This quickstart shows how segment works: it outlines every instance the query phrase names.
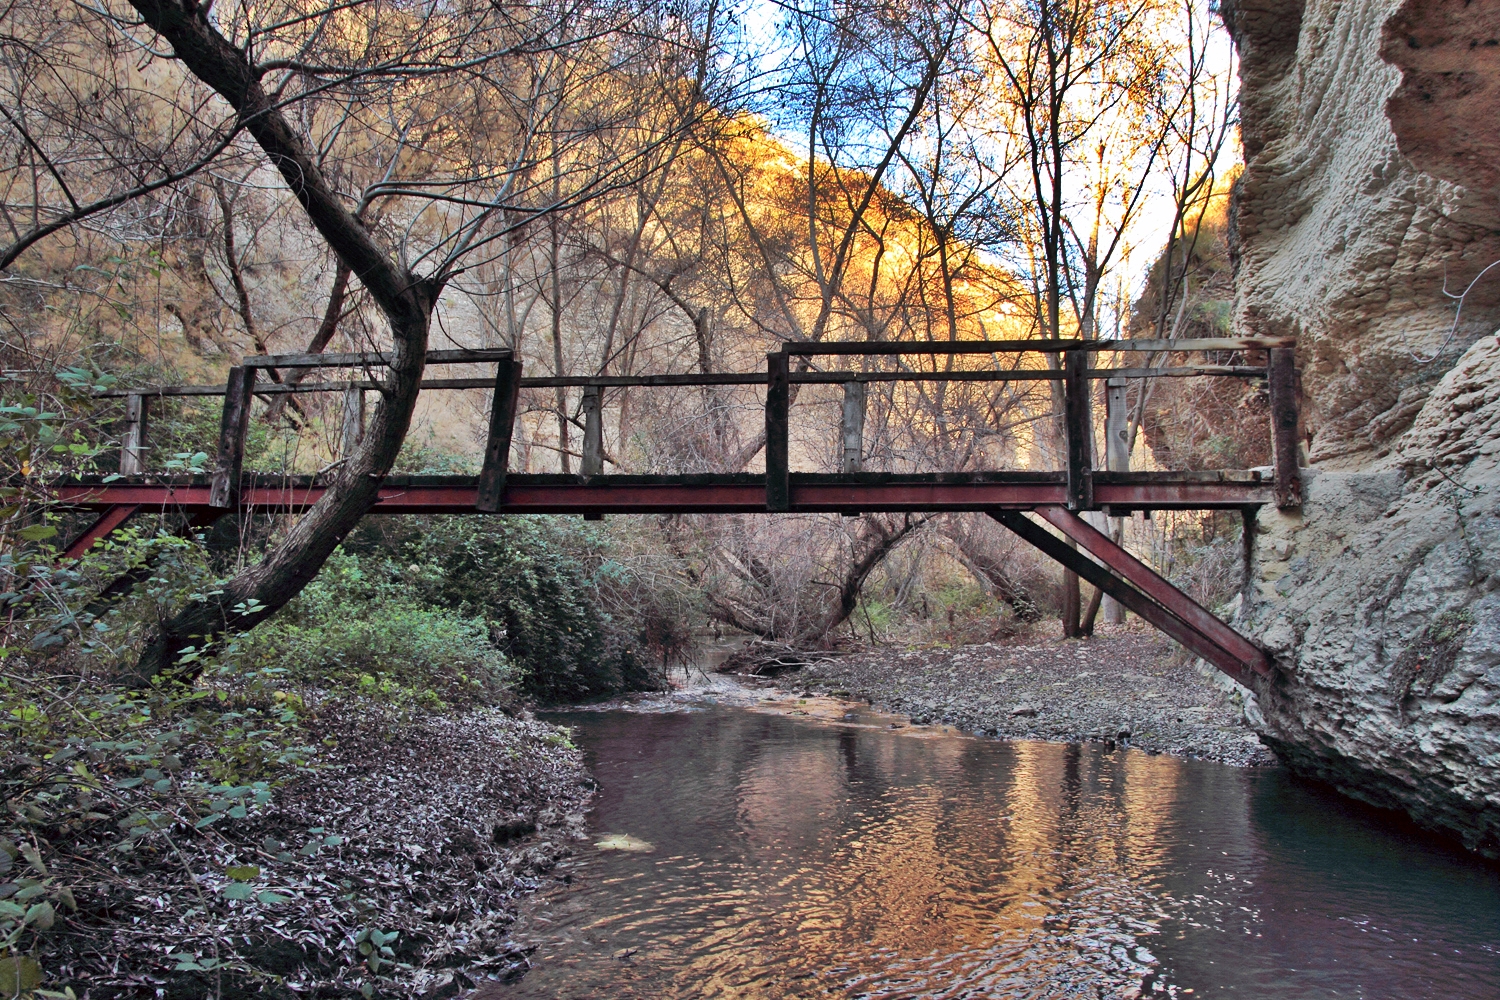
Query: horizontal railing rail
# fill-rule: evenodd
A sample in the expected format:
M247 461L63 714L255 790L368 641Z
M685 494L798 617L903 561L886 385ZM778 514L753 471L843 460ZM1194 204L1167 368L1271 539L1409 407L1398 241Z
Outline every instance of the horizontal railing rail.
M427 365L496 364L496 376L423 379L421 389L495 391L477 505L481 511L498 510L503 501L510 443L521 388L583 388L584 438L581 468L585 476L602 473L602 390L613 388L652 387L764 386L765 390L766 509L791 510L789 446L792 385L844 385L842 471L862 472L862 437L867 383L987 382L1061 382L1067 443L1067 507L1074 510L1095 508L1090 381L1106 380L1106 437L1123 421L1125 379L1208 377L1266 379L1270 388L1277 503L1283 507L1300 504L1293 337L1114 340L1044 339L996 341L787 343L768 356L766 372L522 377L522 363L506 347L427 351ZM143 474L148 400L175 397L224 397L215 480L214 505L235 506L252 397L341 391L360 401L364 391L379 391L382 383L370 377L294 383L257 382L257 371L367 369L390 365L392 352L257 355L232 368L224 386L188 385L108 389L95 395L127 400L127 425L121 456L121 474ZM945 357L1037 354L1051 358L1045 367L947 370L817 370L808 359L820 356L851 358ZM1102 353L1163 355L1176 353L1266 351L1265 365L1191 364L1114 367L1089 366L1088 358Z

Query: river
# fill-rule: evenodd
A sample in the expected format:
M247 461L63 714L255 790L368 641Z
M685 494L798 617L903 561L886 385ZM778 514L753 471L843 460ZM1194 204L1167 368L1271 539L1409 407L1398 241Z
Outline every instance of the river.
M530 973L486 996L566 998L928 998L1033 997L1480 998L1500 997L1500 870L1274 768L1245 769L1092 745L997 741L919 727L894 728L891 719L861 709L836 722L738 708L666 712L578 712L550 716L571 728L601 785L591 820L596 842L565 863L571 883L535 897L517 930L519 940L536 945Z

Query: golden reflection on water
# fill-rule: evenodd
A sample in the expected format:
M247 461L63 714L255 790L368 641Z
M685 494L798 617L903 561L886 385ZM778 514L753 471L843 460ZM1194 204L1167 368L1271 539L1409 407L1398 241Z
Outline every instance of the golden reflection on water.
M1195 961L1195 928L1204 929L1204 954L1218 955L1228 933L1257 941L1255 907L1240 905L1256 841L1243 779L1230 769L1095 747L986 740L885 728L879 719L838 727L725 709L695 715L594 717L585 735L601 785L595 829L650 842L655 854L582 850L572 869L576 882L529 906L517 938L537 945L533 970L519 982L483 996L707 998L878 997L1129 997L1141 991L1186 998L1156 953L1164 943Z

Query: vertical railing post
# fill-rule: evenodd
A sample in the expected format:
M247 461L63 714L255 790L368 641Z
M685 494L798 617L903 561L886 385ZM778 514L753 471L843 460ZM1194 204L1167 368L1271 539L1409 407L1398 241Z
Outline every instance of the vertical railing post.
M597 476L603 473L602 395L601 387L596 385L584 386L582 398L582 408L584 419L584 431L580 472L585 477Z
M504 502L509 456L514 425L518 407L522 368L521 359L509 358L498 361L490 422L484 460L479 480L475 507L480 511L491 513L498 511Z
M1109 472L1128 472L1130 453L1128 407L1128 381L1123 378L1109 378L1106 382L1106 419L1105 423L1106 467ZM1106 624L1122 624L1126 619L1125 607L1107 593L1102 596L1102 610ZM1122 541L1123 525L1120 515L1110 512L1109 535L1117 544Z
M782 512L790 510L791 502L789 463L789 408L790 404L789 355L779 352L767 355L768 373L765 425L766 504L769 511Z
M1093 507L1092 470L1092 430L1090 416L1089 385L1086 377L1087 351L1066 351L1063 358L1064 386L1064 420L1066 432L1067 481L1067 505L1070 510L1084 510Z
M862 381L850 381L843 384L844 394L843 399L841 429L842 449L841 472L851 474L863 471L863 432L866 414L867 384Z
M217 460L210 493L210 506L217 508L233 508L238 506L246 438L256 375L256 368L236 366L229 370L221 418L221 425Z
M120 474L127 476L144 474L145 468L145 458L149 413L149 397L139 393L130 393L126 398L126 427L122 440L119 467Z
M1279 509L1299 508L1304 500L1299 468L1299 421L1294 348L1272 348L1269 352L1268 380L1271 412L1275 501Z
M1123 378L1109 378L1106 383L1106 468L1112 472L1129 472L1130 443L1128 439L1128 423L1127 380Z
M352 383L342 393L340 456L346 458L352 454L363 440L365 427L365 391Z

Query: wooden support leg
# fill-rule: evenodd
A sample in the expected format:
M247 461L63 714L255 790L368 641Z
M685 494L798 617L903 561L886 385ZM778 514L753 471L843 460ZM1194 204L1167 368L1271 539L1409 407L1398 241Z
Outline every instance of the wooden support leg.
M583 391L582 406L584 417L584 432L580 473L585 479L603 474L602 387L586 386ZM603 514L593 513L583 515L586 521L602 520Z
M584 419L584 432L580 473L585 477L601 475L603 470L602 409L602 391L600 386L584 386L582 401L582 408Z
M149 397L139 393L131 393L126 398L126 427L122 440L119 467L120 474L125 477L144 474L149 411Z
M1109 378L1106 384L1106 468L1112 472L1128 472L1130 453L1128 409L1128 381L1122 378ZM1105 622L1112 624L1124 624L1126 617L1125 608L1107 594L1101 598ZM1118 543L1123 535L1123 519L1106 510L1111 515L1109 519L1109 533L1112 539Z
M1042 552L1117 599L1125 606L1196 654L1206 659L1240 683L1249 685L1252 675L1237 658L1176 616L1112 573L1029 519L1020 511L990 512L993 518Z
M1083 351L1068 351L1064 357L1064 419L1066 431L1067 461L1067 486L1068 506L1070 510L1083 510L1093 508L1092 457L1092 430L1088 381L1085 375L1087 364L1087 353Z
M1277 508L1290 509L1300 507L1304 498L1299 469L1299 421L1294 350L1290 348L1274 348L1269 351L1268 381L1270 397L1275 491Z
M256 368L236 366L230 369L223 405L217 462L210 493L210 506L218 508L232 508L238 506L245 445L256 374Z
M494 513L504 504L509 454L518 405L522 371L522 361L513 358L502 360L498 363L490 423L484 460L477 491L476 510Z
M842 450L841 473L850 474L863 471L863 432L866 414L867 384L859 381L844 382L841 429Z
M352 383L344 391L342 398L340 456L347 457L353 454L363 440L365 427L365 391Z
M789 356L784 353L768 354L768 384L765 417L766 439L765 451L766 473L766 503L768 511L781 512L790 510L791 500L789 465L789 411L790 401Z

